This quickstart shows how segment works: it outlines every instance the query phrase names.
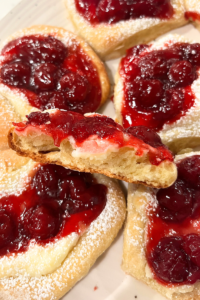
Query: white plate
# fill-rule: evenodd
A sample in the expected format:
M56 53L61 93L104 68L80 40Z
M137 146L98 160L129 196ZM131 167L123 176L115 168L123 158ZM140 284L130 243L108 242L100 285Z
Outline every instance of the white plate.
M99 258L86 277L77 284L68 294L64 296L62 300L95 300L132 300L136 299L141 300L164 300L164 298L154 291L131 277L124 274L120 267L121 263L123 241L122 230L118 237L111 247ZM0 43L8 36L19 29L32 25L41 24L60 26L73 31L73 27L68 19L65 7L61 0L22 0L9 14L0 21ZM200 43L200 34L192 25L188 25L173 31L173 33L181 34ZM119 60L113 60L106 63L112 84L119 61ZM114 108L113 103L109 100L100 111L111 117L114 117Z

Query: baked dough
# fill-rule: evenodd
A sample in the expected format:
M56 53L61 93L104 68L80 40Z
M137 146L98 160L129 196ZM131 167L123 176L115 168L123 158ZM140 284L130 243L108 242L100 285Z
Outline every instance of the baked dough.
M0 148L0 174L3 172L10 170L14 170L26 164L29 160L28 158L23 158L16 155L15 151L11 150L8 145L7 136L8 132L13 121L17 122L21 121L21 117L17 114L12 106L7 99L0 95Z
M187 111L185 115L178 120L170 124L164 124L163 128L158 133L161 138L163 143L167 145L174 153L177 153L183 149L188 148L193 148L200 145L200 107L200 69L198 72L198 78L192 83L191 87L193 92L195 96L195 102L193 106ZM123 80L118 71L115 80L116 84L114 94L114 102L116 113L116 120L122 125L122 118L121 111L124 99L123 84ZM162 49L166 49L166 44L170 46L175 43L180 42L195 43L181 36L177 35L169 35L153 43L147 50L148 52L152 50Z
M12 127L8 136L10 147L20 155L29 157L39 162L46 163L55 163L75 170L93 173L100 173L110 177L130 182L142 183L154 187L166 187L171 185L176 179L177 175L176 168L173 162L168 159L165 159L157 165L151 163L150 158L150 150L155 151L160 151L145 144L148 148L142 150L142 146L127 146L119 147L119 144L107 142L107 138L103 139L97 136L91 136L87 139L78 147L70 136L62 140L60 146L56 147L52 137L45 133L45 131L41 132L39 126L36 128L31 126L26 130L20 133ZM130 136L123 134L123 139L125 140L130 139ZM51 114L56 114L56 110L46 110ZM142 151L143 154L139 156L136 151ZM87 118L93 116L91 115L85 115Z
M60 267L48 275L34 277L28 274L24 275L19 273L14 276L6 278L0 280L0 299L7 300L15 299L20 300L32 300L39 299L46 300L59 299L76 284L76 282L86 275L91 267L99 256L108 248L113 241L121 227L125 218L126 208L124 196L121 189L116 181L110 179L102 175L94 175L98 182L107 186L108 187L107 200L106 206L98 218L91 223L89 227L81 237L72 249ZM17 190L24 188L24 185L19 185L18 179L14 180L14 173L6 174L8 180L9 175L13 178L9 181L4 179L4 186L1 182L1 192L4 187L6 191L15 192L15 188L8 183L16 185ZM4 258L0 259L0 270L3 269L3 264L6 259ZM26 177L28 169L24 167L22 171ZM31 168L38 163L30 162L30 168ZM27 265L32 273L30 262L30 260ZM15 175L19 178L20 175L18 170ZM26 252L24 258L24 263L27 253L29 252ZM33 260L32 263L36 264ZM55 262L56 264L57 256Z
M21 37L26 36L39 34L44 35L51 35L63 42L65 46L76 44L80 45L81 48L86 55L90 58L97 70L99 76L101 87L102 92L102 96L100 106L107 100L109 94L110 88L109 80L106 72L105 67L98 57L90 47L82 39L78 37L74 34L64 29L59 27L55 27L51 26L42 25L40 26L31 26L33 27L23 29L17 32L12 35L5 41L4 40L3 47L9 42ZM21 92L19 92L19 89L10 89L6 84L0 83L0 94L10 101L16 112L22 117L28 114L32 111L37 111L38 109L30 105L26 96ZM0 54L0 68L1 70L2 65L1 60L2 62L3 58Z
M181 26L187 23L187 21L184 17L185 8L184 7L184 0L171 0L172 5L174 9L175 13L173 18L169 20L163 20L156 18L147 18L132 20L125 21L121 21L113 25L101 24L93 26L82 17L77 11L75 5L75 0L64 0L71 20L74 26L77 31L94 49L102 58L107 59L115 58L120 56L124 54L126 49L138 44L147 43L159 36L173 29Z
M195 26L200 30L200 2L197 0L185 0L186 15L186 17L188 12L189 14L188 13L190 20L194 22ZM194 13L194 19L193 17L190 13Z
M145 252L146 250L146 239L145 230L147 226L148 222L147 212L147 208L149 204L156 206L157 199L155 195L156 191L141 185L137 185L129 184L128 191L128 199L127 218L124 233L123 260L122 264L122 268L126 274L129 274L137 279L142 281L152 288L156 290L164 296L169 299L176 300L200 300L199 290L200 286L200 282L196 282L195 284L191 285L184 285L168 287L159 283L158 281L154 279L151 271L147 263ZM176 162L183 159L183 158L195 155L200 155L200 152L193 152L189 153L176 156L175 161Z

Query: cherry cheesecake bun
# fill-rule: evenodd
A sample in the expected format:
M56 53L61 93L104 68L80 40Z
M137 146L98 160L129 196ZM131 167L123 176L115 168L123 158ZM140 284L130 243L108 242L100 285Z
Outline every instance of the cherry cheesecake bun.
M144 186L130 184L128 194L128 215L124 235L124 243L122 268L128 274L145 283L169 299L176 300L200 300L200 198L200 152L192 152L185 154L176 156L175 160L178 170L178 177L175 183L169 188L156 190L147 188Z
M193 23L194 21L195 26L200 30L200 2L197 0L189 1L191 0L185 0L185 6L186 10L185 15L186 19L191 20Z
M53 163L76 170L93 173L100 173L104 175L129 182L134 182L141 183L155 187L166 187L171 185L176 180L177 172L172 153L163 145L158 135L147 128L133 128L124 130L121 126L112 119L103 115L97 114L88 114L84 116L74 112L55 110L49 110L44 112L34 112L27 116L27 121L17 123L13 123L15 127L11 128L8 137L10 147L20 155L29 157L39 162L46 163Z
M0 51L0 94L8 99L15 108L16 112L23 116L33 111L54 108L69 110L81 113L94 112L104 103L109 94L109 80L104 65L90 47L81 39L72 33L62 28L47 26L34 26L19 31L11 36L4 42L4 46Z
M102 175L94 175L73 171L57 165L40 164L30 160L26 165L11 172L6 172L0 182L0 299L8 300L13 299L22 300L29 300L42 299L46 300L59 299L86 275L99 256L110 246L121 227L125 218L126 208L124 196L117 182Z
M172 151L176 153L183 149L188 147L193 148L200 144L200 48L200 44L194 42L188 41L183 37L175 35L169 35L149 45L138 45L128 50L126 55L121 61L118 72L116 76L116 83L114 97L114 101L117 121L126 128L133 126L146 126L158 132L162 140Z
M85 39L102 58L107 59L118 57L124 54L125 50L135 45L148 42L154 39L160 35L171 30L172 29L183 25L188 22L184 17L185 8L184 7L184 0L129 0L97 0L93 1L89 0L65 0L66 5L70 18L79 34Z

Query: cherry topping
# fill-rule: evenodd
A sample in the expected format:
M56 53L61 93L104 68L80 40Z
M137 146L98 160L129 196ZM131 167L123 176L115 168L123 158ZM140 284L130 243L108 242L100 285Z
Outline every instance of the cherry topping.
M33 185L36 189L39 196L40 194L40 197L55 197L57 192L58 186L58 180L57 180L53 165L43 165L45 166L41 166L40 170L38 171L34 177L33 181Z
M176 43L163 50L157 50L147 51L147 46L141 45L132 48L127 51L127 55L122 59L121 64L120 74L123 79L124 89L124 100L122 109L123 123L124 127L143 125L158 131L162 129L165 123L171 123L177 120L187 112L194 104L194 95L191 89L191 84L198 78L197 71L200 66L200 56L198 50L200 50L200 44Z
M141 106L145 108L149 108L158 103L161 102L163 93L163 87L162 83L158 80L141 80L139 83L139 91L138 89L139 96L137 100L136 101L137 105Z
M26 116L28 120L27 123L28 124L32 124L32 123L34 124L41 125L46 123L50 121L50 118L49 113L45 113L41 114L40 112L34 112L30 113L30 114Z
M4 65L1 70L1 77L6 84L13 86L28 86L30 79L31 74L31 70L28 64L21 62L11 62L11 63Z
M58 233L60 223L59 212L58 212L54 210L50 207L46 205L42 205L35 208L36 209L31 209L31 213L29 211L25 217L27 223L27 227L28 231L31 236L31 238L34 238L40 240L48 239L54 236Z
M185 183L181 180L177 180L172 186L166 189L160 189L157 194L157 199L159 203L160 207L160 209L159 216L164 220L170 222L170 221L175 222L179 222L183 220L190 215L191 215L192 211L192 193L185 187Z
M100 104L101 100L101 85L98 73L90 58L81 49L79 45L69 45L68 49L61 41L51 36L46 37L38 35L31 35L33 36L24 37L14 40L6 45L1 52L2 62L0 70L0 82L7 85L11 88L19 89L27 97L30 104L31 105L41 110L45 110L51 108L55 108L74 111L84 114L84 113L96 111Z
M152 18L162 18L167 19L173 17L173 8L170 3L170 0L109 0L76 0L75 2L76 8L81 15L88 21L93 25L97 24L102 23L114 24L120 21L124 20L149 17Z
M2 210L0 212L0 248L4 247L13 240L14 236L14 225L12 219L12 218L9 214Z
M56 84L56 74L57 68L54 64L46 63L44 64L42 64L37 67L36 66L34 77L35 88L41 90L39 91L52 90L55 88Z
M184 250L190 257L194 264L195 263L199 268L200 266L200 236L196 234L190 234L185 237L184 246Z
M128 4L124 1L116 0L100 0L96 12L99 22L103 22L108 23L110 24L115 23L121 20L125 20L127 15ZM129 9L131 8L129 5Z
M178 165L178 176L187 183L191 185L191 187L196 188L200 188L200 156L196 155L194 155L194 156L183 159Z
M70 100L77 101L83 101L85 98L90 88L90 86L86 76L82 76L76 73L72 73L72 72L63 76L60 80L60 86L63 91L65 91L65 97Z
M181 283L186 280L189 273L189 265L187 257L185 253L182 248L183 242L182 238L178 237L163 237L160 241L154 250L152 254L151 261L153 268L157 276L165 282Z
M142 140L146 143L155 148L162 146L163 146L160 136L155 132L147 127L143 126L133 126L135 127L130 127L125 130L126 132L131 134L136 137Z
M169 70L169 78L175 85L180 87L182 86L186 86L192 84L192 83L197 77L194 71L191 63L187 61L180 61L173 63Z

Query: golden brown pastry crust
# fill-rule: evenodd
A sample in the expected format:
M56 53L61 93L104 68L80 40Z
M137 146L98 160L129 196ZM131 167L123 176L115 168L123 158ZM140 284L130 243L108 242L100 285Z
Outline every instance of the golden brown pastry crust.
M121 189L116 181L110 179L102 175L95 175L98 183L105 184L108 188L108 192L107 196L108 200L105 208L99 217L93 222L91 224L88 229L79 240L77 244L66 258L61 267L51 274L37 278L26 276L21 276L0 280L0 299L7 300L15 299L18 300L32 300L39 299L46 300L59 299L75 285L80 279L86 275L99 256L108 248L115 238L123 223L125 218L126 208L124 196Z
M73 43L78 43L84 52L90 58L93 63L94 67L96 67L100 80L101 87L102 91L102 95L101 102L99 107L106 101L109 95L110 91L110 85L107 73L106 74L105 66L87 43L73 33L66 30L64 28L44 25L39 25L25 28L15 33L8 38L3 44L4 46L9 42L17 38L34 34L40 34L45 35L49 34L59 39L66 45ZM11 104L15 107L15 111L22 116L24 116L32 111L37 111L38 109L30 105L27 99L23 94L17 93L12 89L2 83L0 86L0 94L9 100ZM1 63L0 66L1 69Z
M10 170L14 170L26 164L29 160L30 159L23 157L25 158L19 157L16 153L16 152L9 148L8 144L7 135L10 128L11 125L12 127L12 122L19 122L21 121L21 117L17 114L12 106L7 99L0 95L0 174L3 172Z
M77 11L75 5L75 0L64 0L71 20L78 33L87 41L102 58L106 59L115 58L120 56L124 54L126 49L138 44L147 43L154 39L160 35L165 33L173 29L181 26L187 23L187 21L184 17L185 8L184 7L184 0L172 0L172 4L175 12L175 14L173 18L169 20L163 20L150 18L133 20L123 21L117 23L112 25L101 24L93 26L82 17Z
M75 157L72 155L73 149L68 139L62 141L60 147L55 147L52 138L44 135L38 135L37 139L41 146L34 145L36 136L34 138L27 136L19 136L12 127L8 135L9 146L20 155L31 158L36 161L43 163L51 163L61 165L65 167L83 172L98 173L103 174L109 177L126 181L140 183L157 188L170 186L176 180L177 174L176 166L173 162L166 160L162 162L157 166L151 164L148 154L145 153L141 156L136 155L136 149L125 147L121 148L117 151L109 151L99 157L98 155L91 154L89 158L83 156L79 157ZM42 146L43 140L45 145Z
M146 249L146 237L145 232L148 221L147 213L147 208L150 203L154 204L156 202L155 197L155 190L144 187L145 186L129 184L128 193L128 197L127 218L124 233L124 240L123 253L122 268L126 274L128 274L145 283L149 286L157 291L169 299L176 300L199 300L200 298L199 290L200 286L200 282L198 282L193 285L188 285L172 287L170 288L161 284L153 278L151 270L148 266L145 253ZM200 156L200 152L192 152L176 156L176 162L186 157L198 154Z
M185 0L185 4L186 12L193 12L199 14L199 18L194 20L191 17L191 21L196 25L194 26L198 27L196 28L200 30L200 2L197 0Z
M200 72L198 72L198 78L193 83L191 87L193 92L195 96L195 102L193 106L186 113L186 114L176 121L171 124L164 124L163 129L158 132L161 138L163 143L167 145L169 149L175 153L177 153L183 149L188 148L188 147L193 148L200 145L200 117L199 119L200 111ZM118 69L115 80L114 102L116 113L116 120L122 125L122 117L121 112L124 99L123 84L123 80L119 73ZM182 36L176 35L169 35L151 44L150 51L156 49L163 49L165 43L170 44L168 43L184 42L193 43L192 41L187 39Z

